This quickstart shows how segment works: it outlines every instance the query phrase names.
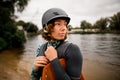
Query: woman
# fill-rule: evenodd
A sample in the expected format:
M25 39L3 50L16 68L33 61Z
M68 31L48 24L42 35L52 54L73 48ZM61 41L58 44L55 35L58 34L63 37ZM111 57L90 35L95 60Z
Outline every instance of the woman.
M62 45L65 43L65 39L67 38L67 26L70 21L70 19L66 13L66 12L61 9L57 8L52 8L48 10L44 13L44 14L42 18L42 22L43 30L42 36L45 40L49 41L43 45L47 44L46 45L45 51L41 52L43 48L39 47L36 53L36 59L33 68L31 72L31 76L32 80L39 80L42 75L42 71L43 67L49 63L51 63L54 74L55 74L56 80L80 80L80 77L82 69L82 62L83 60L82 55L78 46L74 44L71 44L69 45L64 53L60 53L57 49ZM59 61L60 58L65 58L66 62L66 70L65 72L61 65ZM64 45L62 48L63 48L66 46Z

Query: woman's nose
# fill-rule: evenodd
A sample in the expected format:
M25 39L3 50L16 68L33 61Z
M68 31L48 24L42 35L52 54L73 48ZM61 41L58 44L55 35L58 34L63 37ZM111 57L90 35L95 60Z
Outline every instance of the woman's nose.
M66 25L62 25L62 30L66 30L67 28L67 26Z

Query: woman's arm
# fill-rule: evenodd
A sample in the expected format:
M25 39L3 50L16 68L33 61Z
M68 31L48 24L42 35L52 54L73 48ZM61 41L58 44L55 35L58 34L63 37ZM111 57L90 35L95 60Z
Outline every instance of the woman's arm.
M73 44L71 44L67 49L64 55L65 55L66 62L67 68L65 72L61 65L58 58L55 59L51 61L52 67L55 74L57 80L80 80L80 78L82 67L82 62L83 60L82 55L78 46Z

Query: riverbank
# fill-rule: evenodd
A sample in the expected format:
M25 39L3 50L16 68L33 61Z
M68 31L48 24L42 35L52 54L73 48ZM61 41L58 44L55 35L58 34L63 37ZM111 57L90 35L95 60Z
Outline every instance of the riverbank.
M21 60L20 55L23 55L21 53L21 49L9 49L11 50L6 50L1 52L0 55L0 80L30 80L29 73L27 69L26 69L27 67L27 64L26 66L22 67L24 66L20 66L20 58ZM26 67L25 69L24 67L25 67Z
M71 29L71 30L67 32L70 34L103 34L107 33L112 34L120 34L120 31L115 30L111 31L107 30L101 31L98 29L85 29L84 31L81 29Z

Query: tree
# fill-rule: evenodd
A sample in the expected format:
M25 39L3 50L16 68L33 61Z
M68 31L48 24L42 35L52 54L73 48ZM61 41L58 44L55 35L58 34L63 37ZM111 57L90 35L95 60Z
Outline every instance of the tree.
M68 25L67 27L70 32L72 28L72 25Z
M25 39L26 38L22 37L23 39L20 39L21 36L23 36L25 35L21 33L21 35L19 31L18 33L15 23L15 21L16 15L14 14L16 11L21 12L23 11L25 7L28 3L29 0L0 0L0 42L3 44L0 44L0 48L1 50L5 48L11 47L15 47L13 45L19 46L23 44L25 42L24 38ZM20 42L18 43L16 44L18 45L14 44L14 42ZM17 36L18 35L20 36ZM20 41L17 41L18 40Z
M84 32L85 29L89 29L92 28L92 24L84 20L82 21L81 22L81 26L80 24L81 28L81 30L82 28Z
M24 22L24 21L20 20L16 22L16 26L22 26L27 23Z
M112 30L120 30L120 12L118 12L118 13L113 15L113 16L109 18L110 26L108 27Z
M7 44L5 40L2 38L0 38L0 51L6 48Z
M30 22L27 23L23 25L24 30L26 30L28 32L35 32L35 34L38 30L37 26L34 24Z
M96 28L100 29L100 31L106 30L107 28L107 18L101 18L101 19L96 21L94 25L94 28Z
M17 30L15 34L16 35L11 36L13 37L11 41L12 41L11 44L12 42L12 47L19 47L24 45L22 44L26 41L26 37L24 35L24 31L20 30Z
M16 10L16 8L18 12L22 12L23 11L25 7L28 3L29 0L0 0L0 24L5 24L3 23L8 22L12 20L16 17L14 14L14 13Z
M82 30L83 28L83 32L86 27L86 21L84 20L82 21L81 22L81 26L80 24L81 28Z

